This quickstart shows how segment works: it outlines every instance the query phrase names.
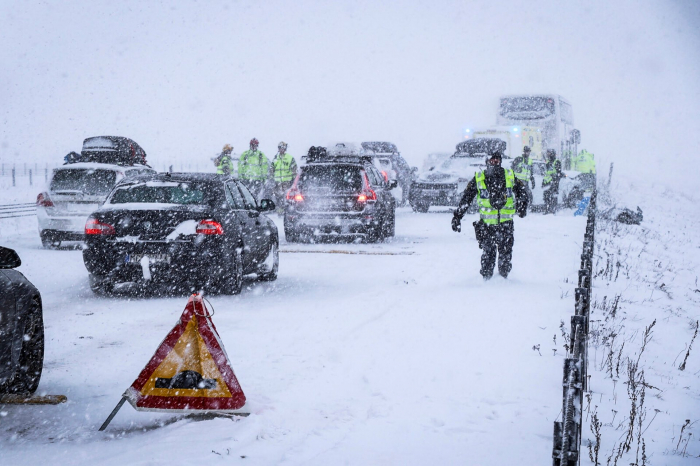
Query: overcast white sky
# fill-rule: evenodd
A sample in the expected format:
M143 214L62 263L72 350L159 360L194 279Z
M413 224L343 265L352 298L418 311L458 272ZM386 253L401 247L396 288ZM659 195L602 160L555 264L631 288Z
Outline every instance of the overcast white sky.
M156 165L172 161L200 159L204 164L228 142L240 153L253 135L261 140L261 148L272 156L280 139L288 142L292 155L304 154L309 146L336 140L394 140L411 163L418 166L427 152L453 150L465 126L494 125L498 97L502 94L559 93L571 102L584 145L603 161L615 160L617 169L682 187L700 181L696 152L700 146L700 9L698 2L682 1L495 1L197 2L60 1L38 2L0 0L0 161L60 162L69 150L79 150L84 137L105 134L130 136L141 144Z

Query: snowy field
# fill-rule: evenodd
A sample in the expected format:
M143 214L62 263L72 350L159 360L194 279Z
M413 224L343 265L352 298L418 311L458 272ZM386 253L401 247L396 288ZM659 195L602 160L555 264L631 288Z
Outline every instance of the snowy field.
M16 249L24 262L20 270L43 292L47 356L39 393L68 395L67 404L46 407L4 406L0 414L0 443L3 464L32 464L50 457L57 464L198 464L222 461L249 464L538 464L550 462L553 423L561 408L562 349L554 355L552 337L573 312L575 286L585 219L565 210L556 216L533 215L517 220L512 276L484 282L478 272L480 252L471 229L472 215L464 218L465 231L457 235L450 230L451 213L445 210L416 215L408 208L397 211L396 239L380 244L302 245L281 244L279 280L272 283L248 282L240 296L211 296L215 321L253 414L243 419L207 419L135 411L126 404L105 432L97 431L124 391L131 384L184 309L186 296L153 299L99 298L91 293L80 250L42 250L33 218L4 222L0 231L1 244Z

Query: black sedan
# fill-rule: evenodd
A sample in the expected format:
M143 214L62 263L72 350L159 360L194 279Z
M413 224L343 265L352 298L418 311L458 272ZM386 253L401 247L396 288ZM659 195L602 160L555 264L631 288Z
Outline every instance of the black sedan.
M20 259L14 250L0 247L0 394L8 393L15 394L31 394L37 389L42 371L44 350L44 334L41 296L37 288L18 271L12 269L21 265Z
M277 227L263 212L274 210L274 202L264 198L259 204L247 188L237 181L222 175L190 173L165 173L137 177L119 183L108 196L105 204L88 218L85 229L87 247L83 252L84 263L90 275L91 289L98 294L110 294L127 284L156 289L154 285L237 294L241 292L243 275L255 273L259 280L271 281L277 278L279 259Z

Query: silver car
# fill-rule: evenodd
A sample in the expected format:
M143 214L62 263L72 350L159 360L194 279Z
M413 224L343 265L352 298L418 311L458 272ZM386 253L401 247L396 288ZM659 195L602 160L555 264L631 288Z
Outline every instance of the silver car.
M47 190L37 196L37 215L39 232L43 246L47 248L60 246L62 241L83 241L86 218L101 205L117 182L124 178L144 174L155 173L155 170L143 165L124 166L89 162L68 164L54 169Z

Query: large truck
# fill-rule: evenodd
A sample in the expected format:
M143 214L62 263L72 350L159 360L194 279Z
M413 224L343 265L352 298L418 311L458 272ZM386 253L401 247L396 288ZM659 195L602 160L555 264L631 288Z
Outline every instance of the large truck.
M472 134L464 139L489 138L495 138L500 139L506 143L506 147L504 154L506 157L515 158L522 154L523 146L529 146L532 152L531 157L536 161L544 161L544 155L542 139L542 132L540 128L524 126L496 126L484 129L475 129L469 132Z
M525 128L533 128L540 131L541 137L541 155L548 149L554 149L562 162L563 168L567 170L571 168L573 158L578 152L577 147L580 142L580 131L575 129L572 105L559 95L547 94L540 94L536 95L519 95L501 96L496 125L510 127L516 133Z

